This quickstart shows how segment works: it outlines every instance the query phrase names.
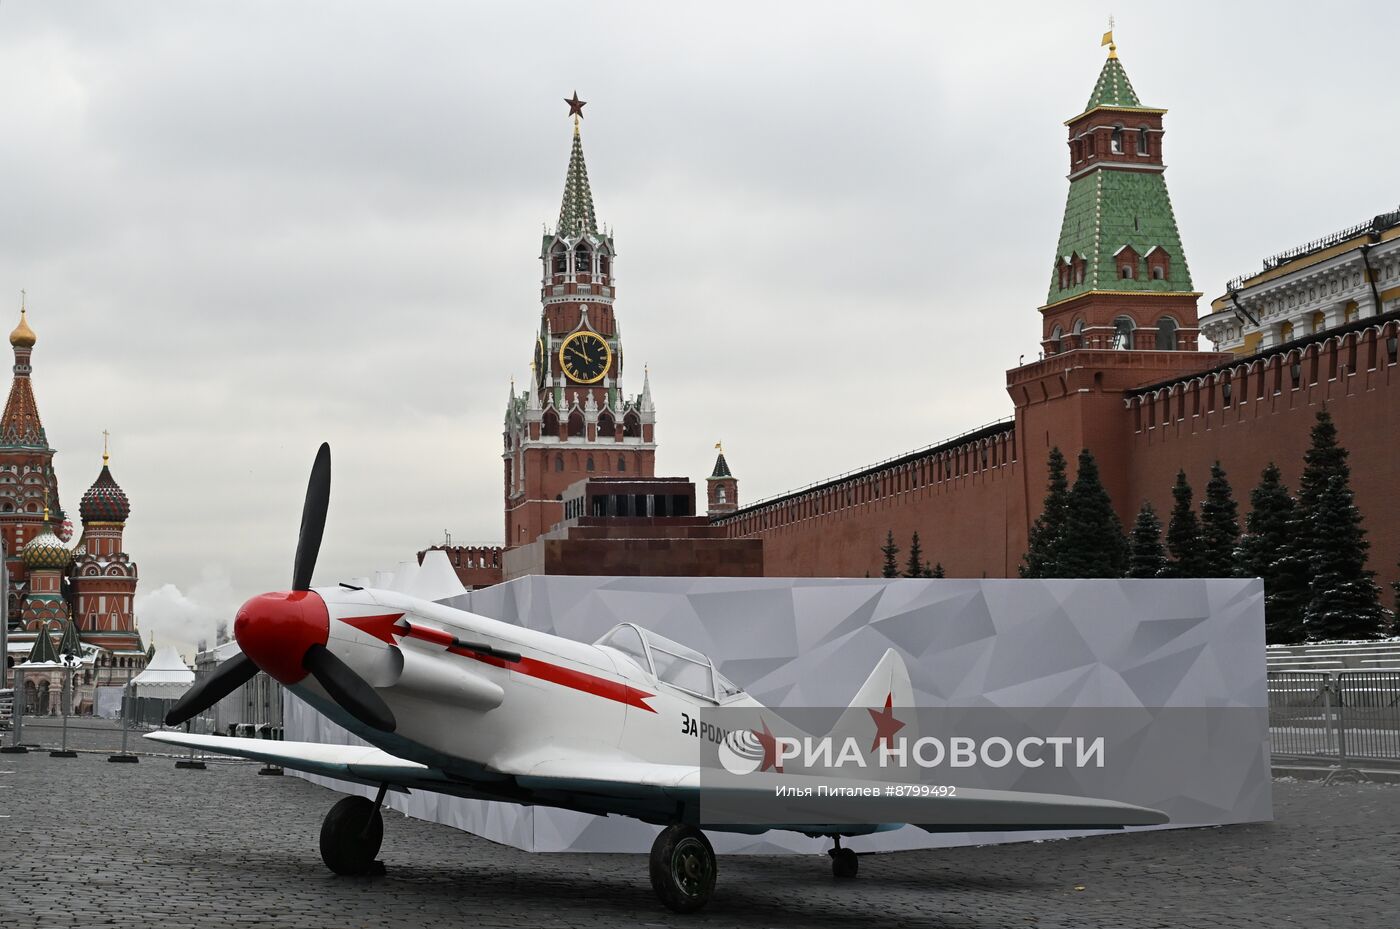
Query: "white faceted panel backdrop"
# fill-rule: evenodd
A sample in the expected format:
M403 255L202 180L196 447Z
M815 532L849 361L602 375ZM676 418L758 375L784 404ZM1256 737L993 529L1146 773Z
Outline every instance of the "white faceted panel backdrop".
M768 706L846 706L888 647L904 655L918 706L1266 708L1263 587L1259 580L1033 580L528 577L471 593L456 604L483 615L573 639L591 642L619 622L632 622L710 654L721 672ZM657 829L631 820L415 793L390 795L388 805L413 816L462 828L496 841L534 851L639 852L648 849ZM1272 819L1267 723L1262 712L1252 738L1225 750L1181 758L1181 770L1156 778L1176 792L1161 801L1177 825L1211 825ZM976 844L1026 839L1023 834L931 834L911 827L850 841L859 851ZM717 852L816 852L830 842L772 831L761 836L711 835ZM286 696L286 739L346 743L355 739L290 695ZM336 789L369 794L367 788L308 777Z

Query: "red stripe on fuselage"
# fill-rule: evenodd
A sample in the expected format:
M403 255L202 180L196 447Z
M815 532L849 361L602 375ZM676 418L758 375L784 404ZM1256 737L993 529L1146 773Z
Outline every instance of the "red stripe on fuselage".
M494 655L485 654L454 645L455 637L444 631L411 623L401 623L398 628L407 627L404 635L444 647L449 653L470 658L499 668L511 670L524 675L595 695L654 713L654 709L643 702L654 695L620 682L525 656L518 661L510 661Z

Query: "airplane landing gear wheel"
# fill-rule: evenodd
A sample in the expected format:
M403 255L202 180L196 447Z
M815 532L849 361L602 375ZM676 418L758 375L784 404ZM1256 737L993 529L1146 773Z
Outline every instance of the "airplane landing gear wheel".
M847 880L857 877L859 861L856 852L848 848L836 848L831 851L833 877L839 880Z
M320 850L324 863L334 873L342 875L362 875L370 872L381 846L383 835L383 822L377 804L364 797L351 796L343 799L333 806L325 818L320 835Z
M661 902L672 911L683 913L695 911L704 906L712 894L717 876L716 860L711 844L702 832L694 826L675 824L663 830L657 838L651 850L649 868L650 877L653 888Z

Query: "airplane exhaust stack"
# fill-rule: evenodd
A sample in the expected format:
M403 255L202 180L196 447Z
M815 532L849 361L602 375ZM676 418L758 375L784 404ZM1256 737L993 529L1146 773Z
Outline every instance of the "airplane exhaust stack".
M401 647L394 650L401 656L402 670L396 683L398 688L426 697L447 702L466 708L485 712L502 704L504 691L499 685L457 663L450 664L433 658L411 647Z

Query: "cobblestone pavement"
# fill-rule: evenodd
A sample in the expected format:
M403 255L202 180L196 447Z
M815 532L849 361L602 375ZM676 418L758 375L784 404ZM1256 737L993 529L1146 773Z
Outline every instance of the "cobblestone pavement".
M1400 845L1400 787L1276 781L1276 823L864 857L858 881L836 884L824 856L722 857L716 897L702 914L680 918L662 910L651 895L644 855L534 855L495 845L466 833L388 814L382 855L389 873L379 878L336 878L322 866L316 846L321 817L339 795L292 777L260 777L249 763L213 763L207 771L175 770L172 758L146 756L136 765L109 764L101 753L63 759L34 753L0 756L0 819L0 857L8 885L0 897L0 926L282 927L471 926L555 927L673 925L804 927L1076 927L1335 926L1400 928L1400 893L1394 852Z

